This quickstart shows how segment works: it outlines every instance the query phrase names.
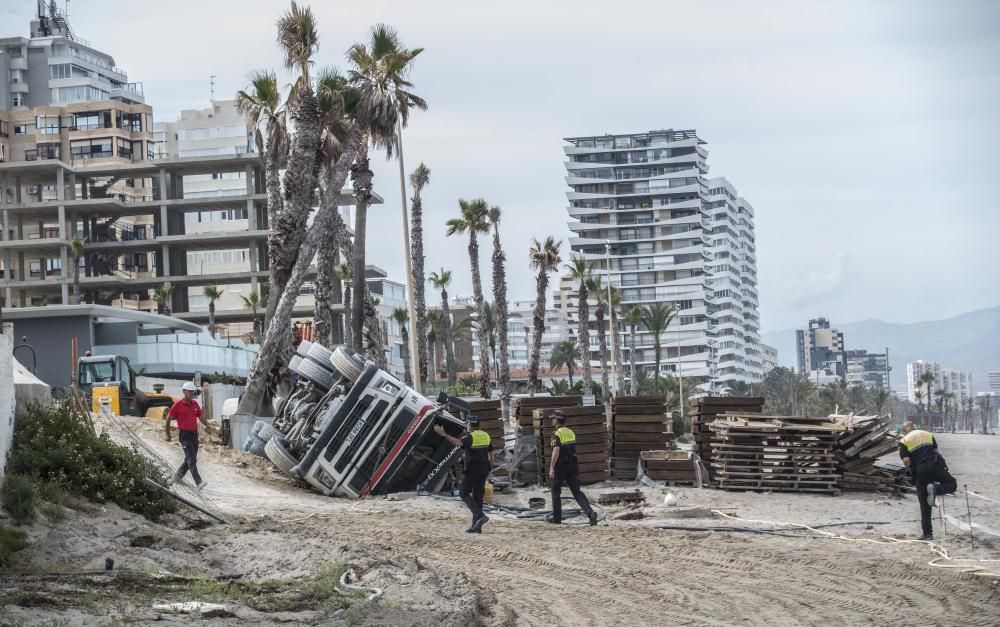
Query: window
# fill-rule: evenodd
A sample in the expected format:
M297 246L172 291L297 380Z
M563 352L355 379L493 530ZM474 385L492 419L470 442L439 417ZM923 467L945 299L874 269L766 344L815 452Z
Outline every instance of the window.
M40 134L58 134L60 130L60 125L58 116L38 116L36 119L36 127Z
M56 64L50 66L50 78L54 80L65 79L72 78L71 64Z
M38 159L60 159L60 144L38 144L37 149Z
M19 93L15 93L11 95L11 107L20 107L27 106L23 94Z
M76 128L73 130L94 130L102 128L111 128L111 111L105 111L103 112L85 112L75 114L73 125Z
M117 156L132 159L133 154L132 149L132 142L121 138L117 138Z
M14 125L14 135L23 135L27 134L28 125L22 124L20 125Z
M0 137L9 137L9 132L10 127L9 123L5 120L0 120Z
M71 151L73 159L86 159L108 157L112 157L112 144L110 138L97 138L99 139L82 140L78 140L71 142Z

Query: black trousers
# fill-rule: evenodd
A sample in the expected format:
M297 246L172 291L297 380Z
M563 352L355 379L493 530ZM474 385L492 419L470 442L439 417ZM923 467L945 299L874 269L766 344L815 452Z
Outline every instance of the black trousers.
M573 496L580 507L589 518L593 515L593 511L586 497L580 487L578 463L574 461L561 468L557 465L551 485L552 515L554 522L561 522L562 517L561 498L561 489L564 484L568 486Z
M932 534L932 508L927 502L927 486L931 483L940 483L940 489L936 491L936 496L955 493L957 486L957 481L949 472L947 466L941 461L936 460L918 464L915 468L913 473L920 507L922 532L926 535Z
M473 523L484 515L482 510L484 499L485 485L491 469L489 465L477 464L466 469L460 488L460 495L472 514Z
M197 468L198 437L197 431L189 431L181 429L178 434L178 438L184 453L184 461L177 471L175 476L178 480L182 479L189 470L196 485L201 483L201 478Z

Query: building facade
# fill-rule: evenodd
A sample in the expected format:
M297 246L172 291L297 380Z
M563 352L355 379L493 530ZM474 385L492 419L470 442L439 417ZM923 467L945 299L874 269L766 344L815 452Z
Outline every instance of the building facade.
M987 391L997 394L1000 394L1000 370L994 370L988 372L988 384Z
M762 370L763 375L765 376L780 364L778 349L769 345L762 343L760 346L761 350Z
M847 372L847 361L843 334L830 326L830 322L824 318L811 319L806 329L796 330L796 339L798 371L811 380L820 384L839 379L845 380Z
M572 252L594 262L603 281L621 289L623 307L664 303L674 306L678 313L662 337L661 374L679 373L696 381L706 391L733 381L757 382L762 377L757 304L753 210L724 179L709 179L705 144L694 130L665 130L643 133L568 138L565 146L570 223ZM637 333L636 366L651 373L656 369L652 335L644 328ZM596 341L591 337L591 361L597 364ZM568 325L575 330L577 322L571 318ZM591 336L597 331L591 323Z
M866 350L847 350L846 355L846 373L845 380L850 385L860 385L867 387L887 388L889 371L888 356L884 353L870 353Z
M965 399L974 397L973 388L973 377L970 371L944 367L940 362L919 360L907 363L907 378L908 400L917 403L917 391L923 392L923 403L927 402L927 387L920 379L927 373L931 373L934 377L930 391L932 403L938 396L939 390L953 394L955 402L962 403Z

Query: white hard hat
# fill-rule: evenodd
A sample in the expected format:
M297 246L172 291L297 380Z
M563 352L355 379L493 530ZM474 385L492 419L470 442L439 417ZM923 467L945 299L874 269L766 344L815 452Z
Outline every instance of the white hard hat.
M193 384L195 383L188 381L190 382L185 382L182 387L183 392L184 391L190 391L195 392L199 389Z

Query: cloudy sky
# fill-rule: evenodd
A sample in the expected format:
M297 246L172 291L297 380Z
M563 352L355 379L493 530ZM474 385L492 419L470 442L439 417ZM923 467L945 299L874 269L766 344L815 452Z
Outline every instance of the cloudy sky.
M344 51L378 21L395 25L407 46L424 47L412 78L431 110L414 116L404 139L407 171L423 160L433 172L426 194L428 271L443 266L455 271L454 294L470 294L465 243L444 237L444 221L457 212L457 199L482 196L504 209L512 298L525 299L534 293L526 255L531 236L568 238L562 137L666 128L693 128L708 142L710 174L727 176L756 209L762 325L769 330L796 326L820 314L845 322L874 317L901 322L936 319L1000 303L1000 87L1000 1L923 2L687 1L554 2L506 0L502 2L315 2L322 40L316 64L344 66ZM98 0L71 0L71 21L78 34L112 55L144 89L158 119L174 117L180 109L208 106L210 75L216 75L216 98L229 97L244 85L249 70L281 65L272 25L287 3L267 0L134 0L124 5ZM387 202L370 215L369 259L400 279L403 273L397 165L377 158L376 187ZM35 1L3 0L3 35L25 34Z

